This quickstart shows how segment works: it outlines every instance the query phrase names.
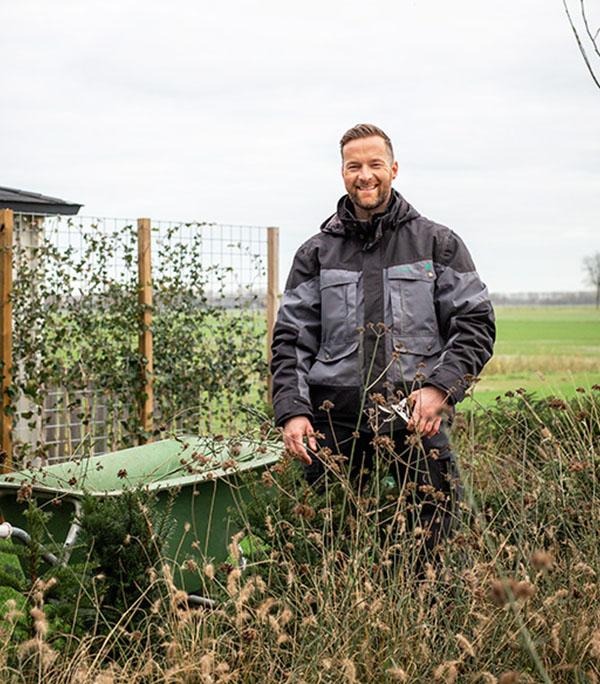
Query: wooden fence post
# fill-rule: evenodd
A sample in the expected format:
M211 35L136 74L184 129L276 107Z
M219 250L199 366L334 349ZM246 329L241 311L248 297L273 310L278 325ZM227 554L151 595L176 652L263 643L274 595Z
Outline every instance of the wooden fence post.
M267 360L270 369L272 354L271 348L273 337L273 329L275 324L279 302L279 227L268 227L267 252L267 259L268 263L267 268ZM270 404L272 400L272 377L269 370L268 377L268 400Z
M2 396L2 410L0 418L0 450L3 457L2 472L8 472L12 467L12 416L4 412L10 403L8 395L8 389L12 381L12 301L11 297L12 281L13 210L2 209L0 213L0 360L2 364L1 392Z
M149 218L139 218L138 223L138 300L140 307L140 322L139 351L141 356L146 359L146 363L141 367L142 381L142 398L140 402L140 427L145 433L149 433L152 428L153 396L153 356L151 323L152 325L152 284L151 261L151 222ZM142 436L141 443L152 441L152 437Z

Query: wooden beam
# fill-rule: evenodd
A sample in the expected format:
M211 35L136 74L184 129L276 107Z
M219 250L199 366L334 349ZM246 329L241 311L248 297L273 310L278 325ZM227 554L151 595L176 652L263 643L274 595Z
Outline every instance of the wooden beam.
M279 227L269 227L267 230L268 237L267 244L267 258L268 262L267 267L267 359L270 370L272 354L271 348L273 339L273 330L276 320L279 303ZM272 377L269 369L268 378L268 382L269 402L272 402Z
M2 472L7 472L12 469L13 446L12 441L12 416L5 411L10 405L8 390L12 382L12 300L11 296L13 267L12 260L13 232L13 211L4 209L0 211L0 350L2 411L0 417L0 449L2 460Z
M145 434L140 438L141 443L152 441L152 437L145 436L152 431L153 393L153 354L151 325L152 321L152 298L151 247L151 222L149 218L139 218L138 223L138 299L140 314L139 353L146 360L141 369L142 392L143 396L140 402L140 428Z

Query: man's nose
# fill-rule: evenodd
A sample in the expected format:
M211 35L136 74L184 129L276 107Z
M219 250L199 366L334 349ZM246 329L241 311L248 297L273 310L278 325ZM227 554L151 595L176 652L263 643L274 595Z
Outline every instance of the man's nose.
M360 170L359 171L359 178L362 180L366 180L370 179L372 175L371 170L369 166L365 164L365 165L361 166Z

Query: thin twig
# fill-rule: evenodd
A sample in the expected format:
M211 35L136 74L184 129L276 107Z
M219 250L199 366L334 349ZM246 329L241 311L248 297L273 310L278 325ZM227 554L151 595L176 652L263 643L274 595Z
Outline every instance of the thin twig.
M600 49L597 43L597 38L600 33L600 27L593 36L592 35L587 18L584 0L580 0L581 13L586 32L592 43L595 52L600 58Z
M600 87L600 80L596 76L590 63L582 43L580 39L579 34L575 26L570 13L568 7L566 0L562 0L563 5L570 25L575 37L578 46L587 68L594 82L599 89Z

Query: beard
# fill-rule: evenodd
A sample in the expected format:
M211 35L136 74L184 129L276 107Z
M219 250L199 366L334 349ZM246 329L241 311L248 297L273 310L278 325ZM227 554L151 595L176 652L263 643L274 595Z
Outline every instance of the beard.
M377 191L375 195L368 198L362 198L358 188L353 188L347 192L351 200L354 205L364 210L371 212L380 208L383 209L386 205L390 196L390 188L384 187L384 185L380 183L377 187Z

